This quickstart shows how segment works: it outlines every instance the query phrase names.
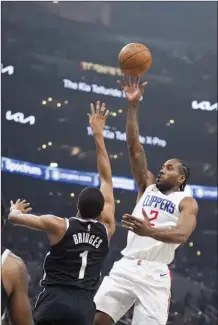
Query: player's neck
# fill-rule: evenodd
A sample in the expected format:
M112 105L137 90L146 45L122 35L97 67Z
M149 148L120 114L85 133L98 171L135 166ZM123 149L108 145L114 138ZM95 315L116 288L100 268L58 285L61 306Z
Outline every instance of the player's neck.
M76 217L81 218L82 220L81 214L80 216L79 210L76 215Z
M165 195L168 195L175 192L180 192L181 191L180 188L176 187L173 188L169 190L164 191L160 191Z
M78 210L76 217L82 219L84 219L81 215L79 211ZM90 217L90 219L91 219L91 218Z

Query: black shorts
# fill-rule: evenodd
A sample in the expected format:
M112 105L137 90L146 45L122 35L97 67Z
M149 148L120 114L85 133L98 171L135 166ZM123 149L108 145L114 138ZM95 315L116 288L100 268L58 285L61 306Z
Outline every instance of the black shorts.
M46 288L39 296L36 306L33 313L33 318L36 325L92 325L96 309L93 300L93 294L87 291L66 287L62 287L52 286Z

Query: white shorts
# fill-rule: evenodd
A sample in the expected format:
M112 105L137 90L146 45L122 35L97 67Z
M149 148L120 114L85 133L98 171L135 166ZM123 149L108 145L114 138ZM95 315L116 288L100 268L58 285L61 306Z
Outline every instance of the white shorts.
M167 265L143 260L131 259L124 257L122 259L115 263L109 275L105 277L94 299L96 305L96 309L109 315L115 323L127 312L132 305L134 305L134 309L132 325L165 325L167 321L168 315L171 286L171 276Z

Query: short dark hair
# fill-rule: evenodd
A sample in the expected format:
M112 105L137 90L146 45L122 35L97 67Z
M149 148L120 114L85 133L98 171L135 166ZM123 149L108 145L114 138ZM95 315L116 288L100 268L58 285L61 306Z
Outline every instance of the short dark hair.
M78 207L80 215L82 218L86 219L91 218L89 219L97 218L103 210L104 206L104 199L103 195L99 189L91 187L88 187L81 191L81 192L79 196L78 203Z
M6 221L6 207L5 202L3 198L1 198L1 227L3 227Z
M190 169L187 163L184 161L180 159L178 159L176 160L180 163L180 167L179 167L181 175L184 175L185 176L185 180L184 181L180 186L180 190L183 191L184 191L185 188L188 180L190 176Z

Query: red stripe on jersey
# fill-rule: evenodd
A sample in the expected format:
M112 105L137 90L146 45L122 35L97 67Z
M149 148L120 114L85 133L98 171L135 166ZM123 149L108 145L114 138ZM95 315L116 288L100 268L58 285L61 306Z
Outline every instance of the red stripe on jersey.
M169 268L170 282L170 294L168 300L168 315L169 313L171 299L171 294L172 280L172 272Z

